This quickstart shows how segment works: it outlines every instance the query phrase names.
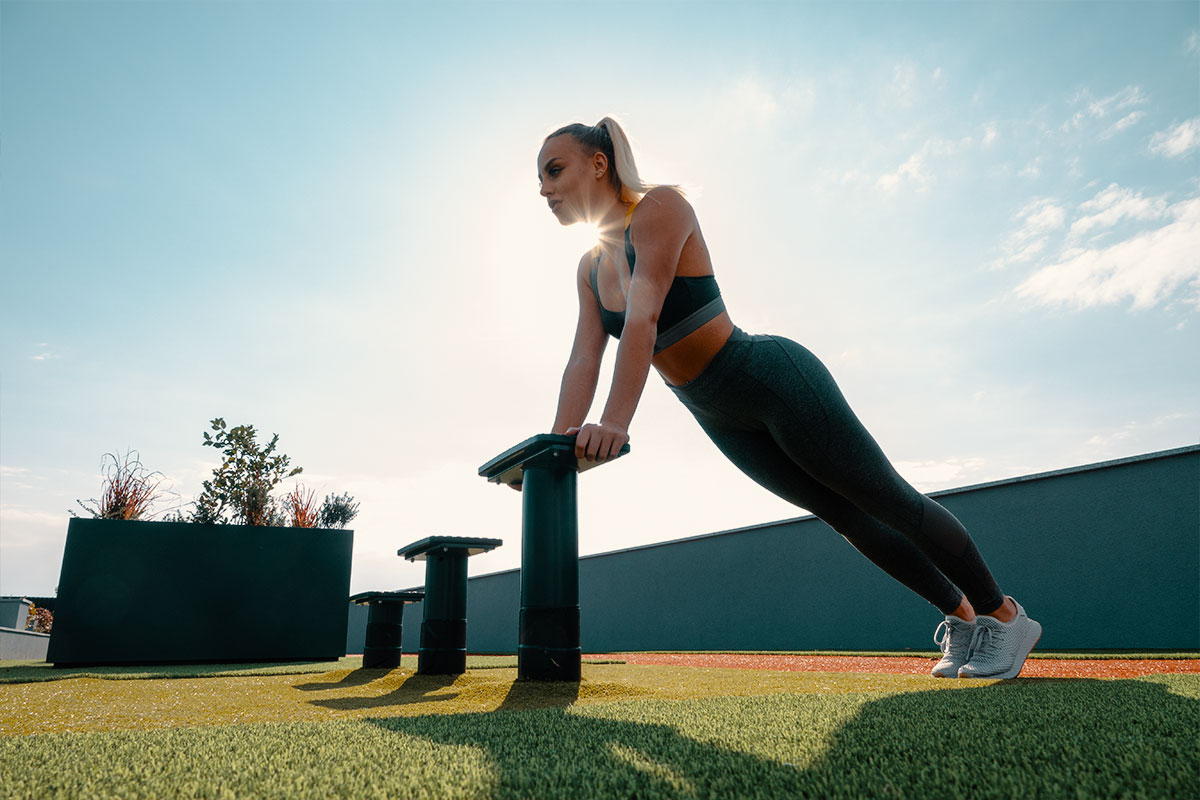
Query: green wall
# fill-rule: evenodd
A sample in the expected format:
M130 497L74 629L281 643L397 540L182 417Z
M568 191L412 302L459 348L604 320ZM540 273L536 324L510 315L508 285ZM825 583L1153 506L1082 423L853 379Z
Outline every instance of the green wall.
M1017 598L1044 627L1041 649L1200 649L1200 445L933 494L968 526L1003 590ZM936 610L882 573L821 521L806 517L582 558L579 562L583 651L668 650L934 649L932 634L941 617ZM468 587L468 649L472 652L516 652L520 573L514 570L471 578ZM417 603L405 609L405 649L416 652L421 606ZM517 531L488 531L515 542Z

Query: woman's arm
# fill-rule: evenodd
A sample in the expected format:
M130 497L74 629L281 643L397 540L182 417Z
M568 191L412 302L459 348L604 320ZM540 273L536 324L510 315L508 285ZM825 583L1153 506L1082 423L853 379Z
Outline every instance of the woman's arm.
M607 335L604 331L596 301L590 285L590 271L594 256L588 252L581 259L577 272L577 288L579 303L579 315L576 332L571 354L563 374L556 416L551 432L562 434L582 426L595 394L602 357L607 343Z
M695 227L695 217L690 206L682 196L667 187L649 191L638 206L631 230L637 257L626 303L626 320L618 349L612 384L599 425L586 425L581 428L576 444L576 455L591 460L605 460L616 455L629 438L628 430L646 381L657 335L657 323L664 299L675 276L683 246Z

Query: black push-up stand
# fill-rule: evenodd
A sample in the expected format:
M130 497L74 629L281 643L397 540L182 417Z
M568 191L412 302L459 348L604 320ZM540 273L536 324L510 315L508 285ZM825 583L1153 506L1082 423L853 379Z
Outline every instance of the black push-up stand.
M518 679L557 681L580 681L581 672L580 623L578 576L578 540L577 473L602 464L575 457L575 435L538 434L499 455L479 468L480 475L497 484L520 484L522 492L521 606L519 624ZM630 451L626 443L617 456Z
M466 669L466 624L467 557L486 552L502 545L502 540L497 539L433 536L399 549L398 554L410 561L426 560L426 579L417 673L424 674L463 674Z

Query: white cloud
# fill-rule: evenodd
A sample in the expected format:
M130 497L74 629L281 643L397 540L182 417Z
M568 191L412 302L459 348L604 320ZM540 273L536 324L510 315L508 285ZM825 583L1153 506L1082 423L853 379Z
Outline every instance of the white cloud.
M20 523L28 525L34 525L56 527L63 527L68 517L65 511L60 514L55 514L34 510L19 506L1 505L0 510L0 518L7 524Z
M1145 112L1138 110L1130 113L1120 119L1099 135L1101 139L1106 139L1110 138L1134 125L1145 116Z
M1122 110L1128 107L1145 103L1146 99L1142 94L1140 88L1136 86L1130 86L1111 96L1089 103L1088 110L1091 115L1097 118L1102 118L1113 112Z
M1139 232L1124 240L1106 247L1070 247L1059 254L1058 260L1037 270L1016 288L1017 295L1043 305L1081 308L1115 304L1129 299L1134 309L1146 309L1164 300L1183 286L1190 286L1193 294L1185 300L1200 307L1200 196L1168 206L1163 215L1171 220L1160 227Z
M742 79L726 93L722 100L726 112L731 114L733 118L759 125L769 124L775 117L779 109L779 104L774 95L769 89L756 79L748 77Z
M1179 124L1165 131L1155 133L1151 140L1150 150L1155 153L1169 157L1178 157L1200 146L1200 116Z
M982 146L987 147L995 143L999 137L998 126L994 123L990 123L985 125L983 138L981 142Z
M1079 92L1072 100L1073 104L1082 106L1062 128L1064 132L1081 128L1090 121L1105 119L1129 108L1146 103L1147 99L1138 86L1129 86L1114 94L1100 99L1092 99L1090 92L1086 91ZM1142 112L1133 112L1126 114L1101 135L1104 139L1137 122L1142 117Z
M1005 255L990 265L994 269L1001 268L1010 264L1026 262L1045 250L1049 234L1065 226L1066 212L1058 202L1050 198L1040 198L1029 203L1017 213L1016 218L1021 220L1021 225L1017 230L1010 234L1003 246Z
M877 179L876 184L878 188L887 192L893 192L903 183L908 182L918 191L925 191L936 179L929 167L930 161L936 158L943 158L957 153L973 144L973 138L967 137L959 140L952 140L937 138L927 140L917 151L912 154L892 172L884 174Z
M1038 177L1041 173L1041 164L1043 160L1041 155L1029 163L1018 172L1019 177L1033 178Z
M0 478L10 478L28 473L30 471L26 468L14 467L0 465Z
M1147 446L1146 442L1153 441L1158 437L1154 435L1164 430L1169 431L1178 427L1178 423L1194 418L1195 413L1174 412L1157 417L1149 422L1131 421L1117 429L1095 434L1089 438L1084 443L1091 453L1091 458L1110 458L1119 453L1142 449Z
M894 65L892 79L889 89L889 93L894 102L902 106L909 106L915 101L917 93L915 86L918 72L916 65L910 61Z
M978 458L914 461L896 461L894 465L899 473L919 489L926 492L966 485L974 482L972 476L977 474L985 465L985 460Z
M1200 53L1200 31L1193 31L1188 37L1185 45L1188 52L1196 53Z
M912 183L918 191L926 190L934 178L926 170L923 153L914 153L893 172L882 175L877 181L877 186L884 191L893 192L906 180Z
M1079 238L1096 228L1111 228L1122 220L1146 220L1159 219L1166 213L1167 205L1165 197L1147 198L1128 189L1123 189L1114 183L1099 193L1092 199L1080 205L1078 210L1090 213L1077 219L1071 226L1069 236L1074 239Z

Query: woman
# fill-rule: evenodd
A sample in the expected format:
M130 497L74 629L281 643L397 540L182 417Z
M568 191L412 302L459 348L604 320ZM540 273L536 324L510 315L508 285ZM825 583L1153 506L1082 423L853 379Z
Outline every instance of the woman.
M827 368L804 347L778 336L748 335L733 325L721 299L706 246L693 210L676 187L647 185L639 178L628 141L618 124L607 116L595 126L571 124L547 136L537 159L540 192L561 224L598 223L601 243L581 258L576 272L580 311L572 352L563 377L553 433L576 434L576 455L602 461L614 456L629 439L628 429L652 364L722 452L747 475L772 492L820 517L870 560L939 609L946 616L934 636L944 655L932 671L937 677L1015 678L1042 630L1013 599L1002 594L967 531L955 517L902 479L848 406ZM613 382L598 423L586 423L608 334L619 339Z

